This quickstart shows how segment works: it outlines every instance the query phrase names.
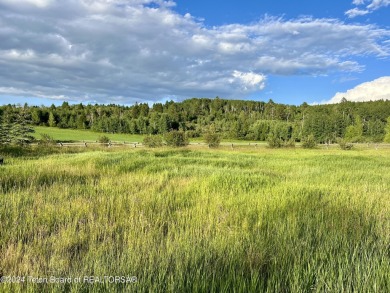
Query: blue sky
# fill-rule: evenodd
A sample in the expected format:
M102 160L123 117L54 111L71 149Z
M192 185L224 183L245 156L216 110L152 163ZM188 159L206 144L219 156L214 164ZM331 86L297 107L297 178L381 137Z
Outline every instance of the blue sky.
M316 18L346 18L344 12L353 7L350 1L338 1L336 6L335 1L311 0L302 0L298 1L284 0L275 1L265 0L243 0L225 1L221 0L207 1L203 0L195 1L177 0L175 10L182 14L189 13L197 17L202 17L207 25L220 25L234 23L248 23L262 19L265 14L285 17L286 19L295 18L303 15L308 16L312 16Z
M348 17L346 12L357 7L365 9L365 5L354 5L352 1L337 1L307 0L293 1L289 0L271 1L225 1L221 0L207 1L203 0L195 1L178 0L175 10L182 14L189 13L201 19L206 26L217 26L234 23L249 23L259 21L267 15L289 19L294 19L307 16L315 19L326 18L337 19L348 24L373 24L385 29L389 29L390 21L390 6L384 7L360 17ZM270 98L282 103L289 103L298 104L304 101L314 103L328 100L338 92L344 92L362 83L372 81L381 77L390 75L390 58L375 58L363 56L357 58L365 67L364 71L356 73L338 72L324 76L298 75L289 76L272 75L268 77L268 86L264 91L256 92L249 96L255 99L259 98L263 100ZM371 1L366 1L367 6Z
M112 0L0 0L0 103L60 104L65 100L71 103L106 103L129 104L136 102L150 103L172 99L177 101L193 97L214 97L268 101L290 104L336 102L344 97L350 100L360 101L390 98L390 0L324 1L320 0L280 1L251 0L229 1L216 0L210 1Z

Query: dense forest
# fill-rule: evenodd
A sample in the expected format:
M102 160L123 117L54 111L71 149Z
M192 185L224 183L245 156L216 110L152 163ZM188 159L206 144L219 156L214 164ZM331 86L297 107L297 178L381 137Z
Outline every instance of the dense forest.
M42 125L63 128L90 129L97 132L143 134L163 134L172 130L184 130L188 137L199 137L204 135L211 125L223 138L264 141L272 134L285 140L299 141L312 134L318 143L334 142L339 138L344 138L349 141L356 142L370 141L375 142L383 141L386 133L387 120L390 115L390 101L351 102L344 99L340 104L315 105L309 105L305 103L299 106L278 104L270 100L266 102L221 99L217 97L213 99L201 98L195 98L177 102L156 103L151 106L145 103L137 103L133 106L107 105L87 105L79 104L71 105L66 101L60 106L50 106L8 105L0 106L0 120L3 126L12 124L22 120L32 125Z

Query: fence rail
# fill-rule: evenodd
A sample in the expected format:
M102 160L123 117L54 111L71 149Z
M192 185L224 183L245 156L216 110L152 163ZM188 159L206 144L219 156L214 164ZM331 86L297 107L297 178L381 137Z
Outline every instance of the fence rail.
M138 142L118 142L118 141L107 143L102 143L90 141L85 141L81 142L60 142L55 145L62 147L86 147L91 146L114 147L118 147L123 146L136 148L139 147L145 147L142 143ZM223 142L219 145L222 147L239 148L264 148L268 147L266 142L253 143L255 142L246 143L248 142L233 142L235 143L227 142ZM354 149L390 149L390 144L386 143L353 143ZM316 148L323 149L335 149L339 148L339 144L318 144ZM192 142L188 145L193 146L197 146L208 147L208 144L203 142ZM301 148L301 144L297 144L296 147Z

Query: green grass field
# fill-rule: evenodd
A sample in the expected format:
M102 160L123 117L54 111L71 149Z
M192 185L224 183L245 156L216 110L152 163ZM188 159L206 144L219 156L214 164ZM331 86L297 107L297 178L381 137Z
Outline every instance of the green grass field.
M0 284L0 292L101 292L112 291L135 292L390 292L390 150L308 150L296 149L274 150L263 148L247 150L211 150L193 146L182 149L95 148L91 151L85 148L56 148L53 152L32 149L21 156L12 156L3 149L0 153L5 157L6 164L0 167L0 275L48 278L49 283L50 276L75 278L82 277L81 282L43 284L33 283L33 279L17 284L8 282ZM84 276L135 276L138 282L116 283L97 283L84 281Z
M127 143L136 142L142 142L144 135L123 134L100 133L87 130L65 129L54 127L34 126L35 133L32 134L36 139L40 139L42 134L47 134L51 136L55 140L64 142L68 141L75 142L86 141L93 142L97 140L99 136L105 135L111 139L111 141L123 143L125 140ZM265 144L265 142L247 141L240 140L234 139L224 139L221 144L233 143L237 145L260 144ZM196 138L190 138L191 143L203 143L204 139L201 137Z
M36 139L40 139L42 134L47 134L51 136L55 140L64 142L65 141L88 141L92 142L96 141L99 137L103 135L109 137L112 141L119 142L123 143L124 141L129 142L142 142L143 138L143 135L123 134L101 133L95 132L88 130L64 129L54 127L34 126L35 133L32 134Z

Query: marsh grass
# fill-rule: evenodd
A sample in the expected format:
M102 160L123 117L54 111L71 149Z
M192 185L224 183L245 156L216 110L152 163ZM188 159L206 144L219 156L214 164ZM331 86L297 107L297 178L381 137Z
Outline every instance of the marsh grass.
M136 276L139 282L132 284L31 284L0 284L0 290L6 292L68 292L103 292L108 291L168 292L389 292L390 194L390 154L388 150L369 151L313 150L252 150L158 149L154 150L130 149L96 149L92 151L81 149L66 154L56 151L27 156L12 156L9 163L0 167L0 274L4 276L90 276L123 275Z

